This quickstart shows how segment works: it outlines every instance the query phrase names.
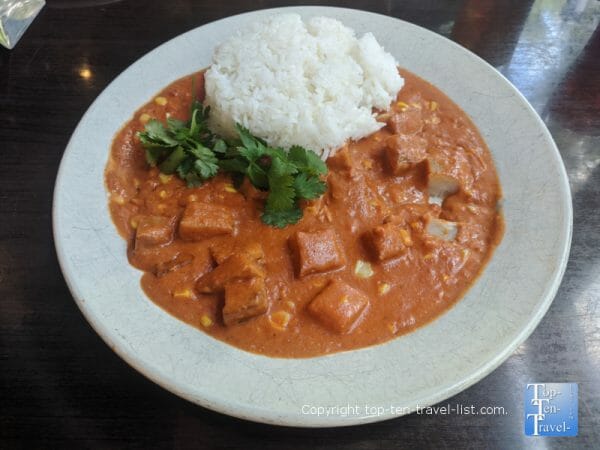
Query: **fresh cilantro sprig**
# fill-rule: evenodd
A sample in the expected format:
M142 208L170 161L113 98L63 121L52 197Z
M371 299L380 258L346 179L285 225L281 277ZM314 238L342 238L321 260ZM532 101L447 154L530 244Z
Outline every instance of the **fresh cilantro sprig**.
M191 118L187 123L173 118L168 118L165 125L158 120L152 119L145 126L145 131L138 133L141 142L145 149L147 162L152 166L157 166L162 173L169 174L176 173L191 186L195 186L215 176L219 169L217 155L226 151L227 145L222 139L218 139L208 128L207 123L209 108L198 105L192 111Z
M227 157L219 163L223 170L247 176L251 183L258 188L269 192L261 218L264 223L281 228L299 221L302 216L302 211L298 202L303 199L310 200L320 197L326 190L326 183L320 178L327 173L327 166L316 153L298 146L292 146L288 153L283 149L268 146L265 141L252 135L247 129L237 123L236 128L241 142L227 153Z
M146 159L149 165L158 167L162 173L176 174L191 186L196 186L213 177L221 170L232 174L236 180L246 176L255 187L268 193L261 219L266 224L280 228L296 223L303 217L299 203L303 199L310 200L320 197L326 190L326 184L321 177L327 173L327 166L316 153L299 146L293 146L287 152L281 148L271 147L263 140L253 135L240 124L236 124L239 139L235 142L227 142L210 131L207 124L209 108L203 106L199 101L194 101L191 108L191 119L187 122L169 118L164 124L156 120L149 121L138 135L146 153Z

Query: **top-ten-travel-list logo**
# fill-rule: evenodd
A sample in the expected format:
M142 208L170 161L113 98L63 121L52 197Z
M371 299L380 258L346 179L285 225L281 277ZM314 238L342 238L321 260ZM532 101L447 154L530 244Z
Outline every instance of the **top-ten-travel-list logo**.
M574 383L528 383L525 390L525 412L524 416L525 428L525 434L531 436L576 436L578 432L578 385Z

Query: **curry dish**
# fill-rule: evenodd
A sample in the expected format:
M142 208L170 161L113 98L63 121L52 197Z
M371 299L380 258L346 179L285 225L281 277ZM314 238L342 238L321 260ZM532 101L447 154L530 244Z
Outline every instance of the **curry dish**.
M230 176L222 173L193 189L176 176L164 174L147 164L137 133L151 117L163 121L168 117L188 120L193 88L203 97L202 72L176 81L143 106L115 137L105 175L112 217L121 235L127 240L129 263L144 271L141 284L148 297L169 313L218 339L250 352L279 357L310 357L382 343L427 323L456 303L475 280L490 257L504 230L498 207L501 191L491 155L473 123L450 99L432 85L405 70L400 71L406 82L391 110L378 115L387 126L360 141L350 142L327 159L327 191L322 197L302 204L304 216L298 223L282 228L271 227L259 220L265 194L246 181L235 186Z

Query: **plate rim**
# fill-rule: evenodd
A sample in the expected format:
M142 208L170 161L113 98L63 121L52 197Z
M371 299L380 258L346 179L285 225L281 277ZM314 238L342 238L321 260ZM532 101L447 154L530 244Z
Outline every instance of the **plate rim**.
M274 425L312 428L352 426L397 418L402 415L386 413L382 415L352 418L338 416L328 417L320 422L298 414L271 413L266 415L257 408L244 405L228 405L218 401L218 396L211 398L205 397L199 398L181 389L168 378L148 367L144 361L120 346L102 322L89 311L72 275L67 268L65 250L62 245L57 225L59 220L58 213L60 205L59 188L65 176L64 162L73 150L73 140L79 128L94 109L102 95L113 86L130 67L157 50L205 26L235 17L252 15L256 13L308 12L325 13L337 10L352 13L383 17L401 22L405 26L418 28L422 32L432 35L449 45L453 46L493 71L507 85L526 108L528 113L536 122L544 137L549 142L560 173L560 185L565 195L561 197L565 213L561 231L566 233L563 244L560 249L560 260L551 275L552 281L546 285L535 312L509 345L463 379L451 386L438 391L424 399L422 406L432 405L451 397L473 385L489 374L510 357L514 350L526 340L539 324L553 302L561 283L568 263L573 231L572 195L565 166L555 141L542 119L522 93L501 73L490 64L477 55L453 41L431 30L395 17L353 8L325 6L288 6L283 7L259 9L220 18L191 29L163 42L135 60L124 69L99 93L77 123L61 158L54 187L52 206L52 218L53 238L60 268L68 288L76 304L86 320L102 340L122 359L139 373L163 388L188 401L217 412L242 419ZM416 408L411 408L409 413L415 412Z

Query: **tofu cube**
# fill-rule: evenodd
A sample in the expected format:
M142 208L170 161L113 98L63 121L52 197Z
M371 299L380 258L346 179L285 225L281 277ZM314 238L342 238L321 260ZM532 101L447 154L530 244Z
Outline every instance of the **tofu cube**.
M399 225L392 223L388 223L375 227L366 233L365 232L364 238L365 242L375 258L379 261L383 261L400 255L405 252L406 246L401 235Z
M250 279L234 281L225 285L225 302L222 312L224 325L228 326L233 325L263 314L268 310L268 304L264 278L255 277Z
M153 215L142 216L139 220L136 230L135 241L135 248L138 249L144 247L151 247L163 245L170 243L172 241L174 229L174 220L171 218Z
M230 208L218 204L199 202L192 202L187 205L179 224L179 235L183 240L194 241L198 241L220 235L233 234L235 229L235 218Z
M336 233L333 229L311 232L298 232L292 236L289 242L296 268L297 277L303 277L311 274L327 272L341 268L345 265L346 261L342 248Z
M221 264L234 253L245 253L250 258L260 262L264 262L264 254L261 243L255 242L250 243L240 246L235 245L228 239L216 243L210 247L210 252L211 256L216 263L217 264Z
M234 253L234 242L230 239L220 239L209 247L209 251L211 256L213 260L217 265L221 264Z
M224 261L213 270L199 279L196 285L197 290L201 293L211 293L223 291L226 284L232 281L240 279L247 279L255 277L263 278L265 275L265 270L261 263L252 255L245 253L235 253Z
M419 133L423 128L424 122L422 116L421 109L413 107L411 107L404 111L395 113L391 115L387 122L387 125L391 132L395 134L401 134L406 135Z
M427 141L419 136L393 135L386 139L386 146L384 150L384 158L390 172L394 175L399 175L423 161L427 158Z
M183 253L178 253L171 258L157 263L154 272L157 277L161 277L171 272L178 270L183 267L190 265L194 259L194 255L190 253L182 252Z
M308 308L308 312L323 325L332 331L336 333L342 334L350 332L356 325L369 303L368 299L364 294L342 282L334 280L309 303Z

